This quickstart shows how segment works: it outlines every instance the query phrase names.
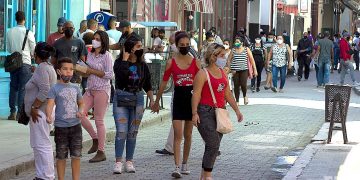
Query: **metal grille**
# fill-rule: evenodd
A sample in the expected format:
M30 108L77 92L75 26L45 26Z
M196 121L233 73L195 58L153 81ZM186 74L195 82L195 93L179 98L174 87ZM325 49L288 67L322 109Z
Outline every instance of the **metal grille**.
M351 87L349 86L328 85L325 88L325 119L326 123L331 121L331 116L334 110L334 116L333 118L334 122L341 122L342 120L346 121L347 113L349 105L351 91ZM341 117L340 112L341 111L342 111L343 117Z
M160 82L161 70L161 63L159 62L154 62L150 63L147 63L147 65L148 65L151 76L151 82L152 88L155 92L156 91L159 89Z

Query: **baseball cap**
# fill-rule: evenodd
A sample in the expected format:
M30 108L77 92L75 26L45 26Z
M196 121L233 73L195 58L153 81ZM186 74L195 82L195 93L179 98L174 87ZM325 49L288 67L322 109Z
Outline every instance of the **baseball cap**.
M131 23L129 21L125 20L121 20L119 26L119 28L123 28L126 27L131 26Z
M58 19L57 26L63 26L65 24L66 20L64 17L61 17Z

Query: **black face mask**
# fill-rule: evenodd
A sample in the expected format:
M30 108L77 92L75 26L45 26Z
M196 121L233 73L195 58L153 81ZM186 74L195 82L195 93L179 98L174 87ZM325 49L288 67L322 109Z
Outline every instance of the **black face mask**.
M191 46L188 46L184 47L179 47L179 52L183 55L187 55L189 53L190 47Z
M65 29L64 32L65 36L68 38L72 37L74 32L73 30L69 29Z
M143 55L144 51L143 49L142 49L138 49L140 50L136 50L134 53L139 60Z
M350 37L346 37L346 40L349 41L350 39Z
M304 36L304 39L307 39L308 37L309 36Z

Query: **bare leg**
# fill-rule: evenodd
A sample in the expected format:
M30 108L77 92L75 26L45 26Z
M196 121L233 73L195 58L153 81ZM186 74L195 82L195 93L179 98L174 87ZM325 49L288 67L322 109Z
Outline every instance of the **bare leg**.
M192 134L193 126L192 121L185 121L184 134L184 140L183 155L183 159L182 163L185 164L187 164L188 159L191 147L192 138Z
M64 180L65 172L66 163L66 159L62 160L59 160L59 158L56 162L57 171L58 179L59 180Z
M173 120L174 134L174 143L173 147L174 153L174 159L176 167L179 167L180 165L181 150L180 150L182 139L183 134L182 121L180 120Z
M72 170L72 179L75 180L80 180L80 158L72 158L71 162Z

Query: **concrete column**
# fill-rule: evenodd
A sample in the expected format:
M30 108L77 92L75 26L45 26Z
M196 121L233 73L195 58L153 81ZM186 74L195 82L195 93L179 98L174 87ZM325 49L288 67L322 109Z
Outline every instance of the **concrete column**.
M260 20L260 29L267 33L270 32L271 28L270 25L272 20L271 17L272 2L269 0L265 1L260 1L259 16Z
M321 10L322 16L322 21L321 32L328 31L332 34L334 30L333 27L334 27L333 23L334 25L334 7L332 2L328 2L330 3L324 3Z

